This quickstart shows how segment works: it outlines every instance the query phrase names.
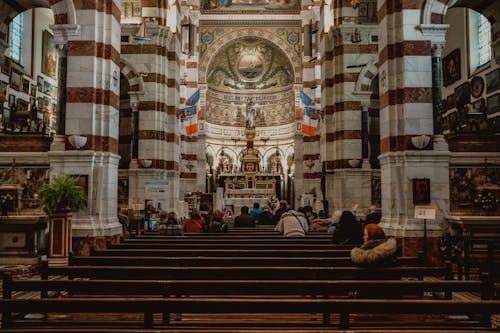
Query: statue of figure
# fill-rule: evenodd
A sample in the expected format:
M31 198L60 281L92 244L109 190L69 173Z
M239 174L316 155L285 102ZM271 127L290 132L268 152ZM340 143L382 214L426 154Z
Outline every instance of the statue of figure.
M246 129L251 129L249 130L255 129L257 113L253 102L251 98L250 97L247 101L245 116L246 120Z

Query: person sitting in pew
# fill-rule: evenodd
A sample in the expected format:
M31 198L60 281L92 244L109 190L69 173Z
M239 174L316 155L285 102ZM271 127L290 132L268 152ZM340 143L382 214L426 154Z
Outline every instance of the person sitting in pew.
M286 237L291 237L304 236L307 234L309 226L306 218L304 214L294 210L290 210L284 213L283 213L280 220L276 226L274 230L278 231Z
M227 226L223 219L223 215L221 211L217 209L213 211L212 218L209 224L208 231L211 232L226 232L228 227Z
M351 260L356 264L367 266L377 265L376 267L393 264L395 260L397 251L397 243L395 238L386 238L385 234L382 228L376 224L369 224L365 226L363 236L364 244L360 247L356 247L351 250Z
M340 217L332 236L332 242L335 244L349 244L358 245L363 243L363 233L361 225L356 219L356 217L351 211L343 211Z
M184 228L186 233L201 233L203 230L205 223L205 221L201 216L198 209L194 208L191 213L190 217L185 220Z

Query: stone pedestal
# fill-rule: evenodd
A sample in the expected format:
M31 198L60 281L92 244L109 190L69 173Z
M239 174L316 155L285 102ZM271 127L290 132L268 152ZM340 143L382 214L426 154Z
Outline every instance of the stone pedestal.
M71 212L57 212L50 215L49 247L48 260L49 266L66 266L68 263L68 257L72 247L72 232L71 228L72 214Z

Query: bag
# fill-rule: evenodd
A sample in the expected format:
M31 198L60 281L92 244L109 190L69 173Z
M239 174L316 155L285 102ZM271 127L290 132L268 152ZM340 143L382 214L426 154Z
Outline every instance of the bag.
M330 223L328 226L327 231L327 233L332 234L333 234L336 229L336 227L334 223Z

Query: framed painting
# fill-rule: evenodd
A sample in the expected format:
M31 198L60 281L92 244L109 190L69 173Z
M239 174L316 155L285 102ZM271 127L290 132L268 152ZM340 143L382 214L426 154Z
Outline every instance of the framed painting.
M52 88L51 84L47 81L44 81L43 89L43 93L49 96L51 96Z
M466 82L455 88L455 104L457 108L458 109L462 108L466 105L470 103L471 99L470 92L470 87L469 82Z
M30 95L34 97L36 97L37 91L37 85L33 83L31 83L30 88Z
M17 112L22 111L28 111L29 109L29 102L22 99L18 98L16 108L17 106Z
M8 96L8 83L4 81L0 81L0 97L1 95L4 101L7 100Z
M500 68L498 68L490 72L485 75L486 83L486 92L489 93L500 89Z
M10 81L10 85L12 89L19 91L21 91L22 85L22 74L19 72L15 70L12 70L11 72Z
M26 94L29 94L30 92L30 80L26 78L22 78L22 92Z
M11 67L11 62L10 58L6 57L4 58L4 62L1 67L1 72L7 75L10 75Z
M419 179L412 179L413 185L413 204L416 205L422 205L429 204L430 202L430 179L426 178L423 178Z
M38 76L37 79L37 88L39 92L43 92L44 78L42 76Z
M452 95L447 96L446 101L447 110L449 110L455 108L455 94L450 94Z
M48 31L44 29L42 36L42 73L47 75L55 79L57 74L58 54L54 41L53 35Z
M487 104L486 108L487 114L492 114L500 111L500 94L498 93L487 97L486 104Z
M457 81L461 79L461 69L460 50L461 49L457 48L444 57L442 61L443 75L443 82L444 86L448 86Z

